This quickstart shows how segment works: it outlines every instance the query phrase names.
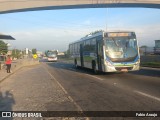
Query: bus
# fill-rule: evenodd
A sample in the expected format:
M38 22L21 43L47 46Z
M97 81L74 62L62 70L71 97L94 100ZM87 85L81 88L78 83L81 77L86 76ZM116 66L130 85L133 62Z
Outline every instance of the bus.
M58 51L59 50L47 50L45 53L47 57L48 62L57 62L58 58L57 59Z
M107 72L121 72L136 71L140 69L140 55L139 50L138 43L135 32L126 31L110 32L109 32L100 31L93 34L93 33L86 36L77 41L73 42L69 44L69 49L70 55L74 60L74 65L77 67L83 67L92 69L96 74L98 71Z

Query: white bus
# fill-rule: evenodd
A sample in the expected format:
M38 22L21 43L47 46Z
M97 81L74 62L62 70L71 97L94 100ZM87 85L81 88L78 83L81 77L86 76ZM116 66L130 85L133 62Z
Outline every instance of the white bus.
M71 56L74 60L74 63L76 67L84 67L88 68L93 69L94 72L100 71L107 72L121 72L134 71L139 70L140 66L140 57L138 43L136 37L135 32L131 32L127 31L123 32L108 32L100 31L94 34L90 35L89 35L75 42L69 44L69 51Z
M49 63L50 62L57 62L58 58L57 56L58 52L58 50L48 50L46 53L46 55Z

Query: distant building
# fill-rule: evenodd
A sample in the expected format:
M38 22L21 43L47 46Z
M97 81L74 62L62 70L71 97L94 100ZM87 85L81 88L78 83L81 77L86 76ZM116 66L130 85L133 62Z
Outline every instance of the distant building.
M7 53L7 55L11 55L12 53L12 51L10 49Z
M58 55L61 56L62 54L62 56L66 54L63 52L59 52Z
M28 54L29 49L27 48L25 48L25 52L27 56Z
M155 40L155 41L154 54L159 54L160 56L160 40Z
M140 54L141 56L146 55L150 55L154 54L154 47L149 47L145 46L147 47L141 47L139 48Z
M155 47L159 47L160 49L160 40L155 40Z

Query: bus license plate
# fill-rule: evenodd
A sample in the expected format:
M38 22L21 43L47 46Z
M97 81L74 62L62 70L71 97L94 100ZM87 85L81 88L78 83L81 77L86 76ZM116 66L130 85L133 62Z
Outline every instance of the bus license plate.
M128 72L128 70L126 69L121 69L122 72Z

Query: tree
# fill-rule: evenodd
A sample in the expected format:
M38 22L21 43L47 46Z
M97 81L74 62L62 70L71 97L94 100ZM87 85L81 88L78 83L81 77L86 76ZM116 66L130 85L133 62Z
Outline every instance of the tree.
M6 43L4 41L0 40L0 54L6 54L8 51L8 47Z
M102 30L97 30L95 31L90 33L85 36L86 37L90 35L94 35L94 34L104 31Z
M149 46L144 45L139 48L147 48Z
M12 57L15 58L20 58L22 56L21 51L22 50L14 49L12 51Z
M66 58L69 58L70 53L69 49L66 51L64 51L64 54Z
M37 52L38 51L34 48L33 50L32 48L32 54L36 54Z

